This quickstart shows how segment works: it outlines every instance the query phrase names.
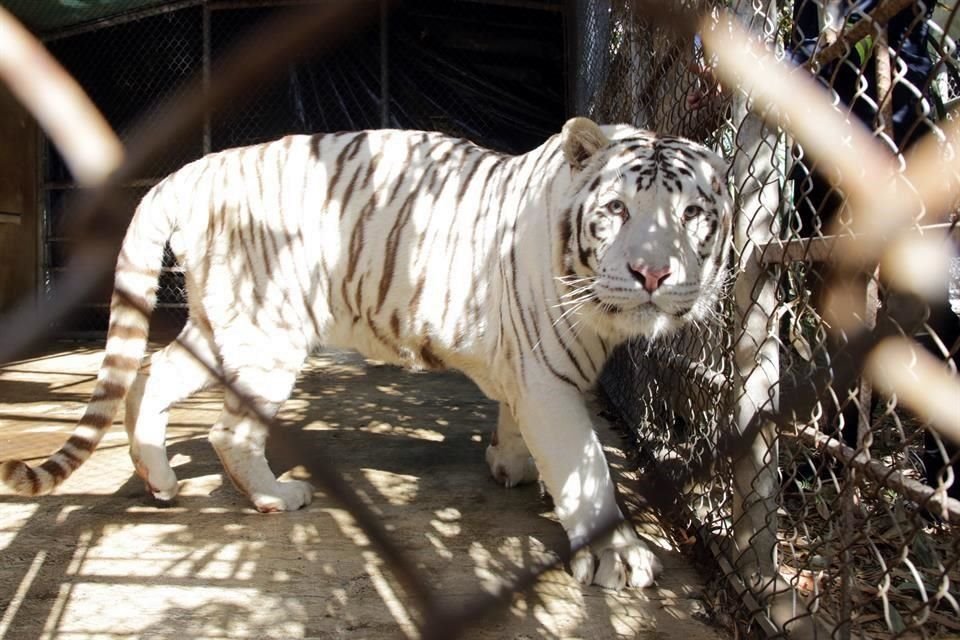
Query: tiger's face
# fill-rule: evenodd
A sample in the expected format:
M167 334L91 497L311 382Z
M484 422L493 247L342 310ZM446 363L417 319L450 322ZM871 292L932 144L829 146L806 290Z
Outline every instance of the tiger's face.
M570 147L566 138L563 146L575 174L569 210L561 224L560 259L566 291L563 304L575 305L600 331L623 339L640 335L652 337L668 333L686 322L702 319L713 307L726 274L724 267L730 233L732 204L725 182L726 165L717 155L702 146L680 138L666 137L627 127L613 127L611 139L589 121L597 129L588 133L586 145ZM577 135L565 128L564 135Z

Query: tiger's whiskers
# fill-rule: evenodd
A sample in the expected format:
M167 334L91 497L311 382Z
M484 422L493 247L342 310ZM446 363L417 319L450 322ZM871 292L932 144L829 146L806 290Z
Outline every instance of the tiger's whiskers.
M591 283L586 285L579 287L561 296L561 299L576 298L581 294L585 292L592 291L593 283Z
M562 301L550 306L553 308L568 307L552 322L551 326L555 327L562 321L568 317L575 314L589 302L596 299L595 295L592 291L588 291L585 295L572 300ZM539 348L542 342L542 336L533 346L532 350ZM582 318L578 318L572 325L568 325L571 330L579 324ZM572 332L569 335L577 336Z

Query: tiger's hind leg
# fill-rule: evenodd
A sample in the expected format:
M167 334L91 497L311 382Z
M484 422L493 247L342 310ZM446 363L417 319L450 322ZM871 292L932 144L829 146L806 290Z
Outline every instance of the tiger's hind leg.
M188 320L177 339L152 356L149 372L141 371L126 397L125 426L130 442L130 454L137 472L155 498L165 501L173 500L178 490L177 478L169 463L166 447L166 435L170 406L216 383L215 377L195 358L194 353L213 367L217 362L211 335Z
M259 512L293 511L311 502L314 489L310 483L296 480L278 481L264 456L268 429L243 407L235 394L228 392L222 414L210 433L210 440L234 485L251 499ZM255 403L258 409L268 418L272 418L292 391L300 366L305 358L305 353L293 367L290 362L276 363L272 369L250 366L239 368L234 379L236 388Z
M510 409L504 402L499 405L498 423L490 444L486 450L486 459L492 475L497 482L508 488L537 481L539 474L533 459L524 441L519 428Z

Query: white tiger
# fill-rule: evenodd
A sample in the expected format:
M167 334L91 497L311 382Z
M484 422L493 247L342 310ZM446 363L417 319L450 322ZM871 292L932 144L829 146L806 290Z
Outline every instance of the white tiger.
M633 336L661 337L688 320L701 319L715 302L724 274L732 211L721 158L698 144L625 126L599 126L586 118L574 118L540 147L520 156L503 155L438 133L387 130L286 137L274 142L211 154L170 175L146 195L133 216L118 259L105 356L92 397L71 438L36 469L16 460L1 463L0 478L18 492L32 495L52 491L90 456L126 396L126 425L135 467L157 499L172 500L179 486L164 449L168 408L216 380L186 352L185 343L271 416L288 397L305 357L319 345L354 348L369 357L417 368L454 368L463 371L500 405L500 418L486 456L492 475L507 487L541 478L573 546L581 546L597 528L621 517L608 468L583 400L615 345ZM264 456L266 429L229 393L209 437L233 482L263 512L299 509L311 501L312 487L303 481L278 482ZM651 585L661 565L626 523L575 555L570 567L578 580L614 588ZM164 246L168 240L186 275L190 317L178 340L152 356L150 371L139 374Z

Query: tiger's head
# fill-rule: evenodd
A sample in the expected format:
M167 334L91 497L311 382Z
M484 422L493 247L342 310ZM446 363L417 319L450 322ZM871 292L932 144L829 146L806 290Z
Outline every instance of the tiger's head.
M561 134L562 149L573 177L559 228L558 256L563 306L576 308L601 334L621 339L637 336L656 337L668 333L688 321L701 320L713 309L725 279L733 206L726 182L727 165L718 155L698 143L621 125L601 127L585 117L568 120Z

